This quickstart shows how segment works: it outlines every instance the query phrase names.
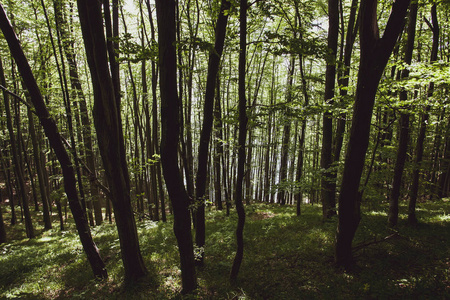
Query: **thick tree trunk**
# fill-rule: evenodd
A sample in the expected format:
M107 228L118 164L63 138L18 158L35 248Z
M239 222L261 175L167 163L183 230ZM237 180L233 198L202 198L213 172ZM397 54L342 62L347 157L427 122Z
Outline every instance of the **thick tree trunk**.
M335 260L337 265L346 268L351 268L354 263L352 253L352 241L360 221L360 209L359 186L364 164L365 156L369 141L370 125L376 92L382 74L399 35L403 27L404 20L410 0L400 0L395 2L382 38L378 38L377 13L377 0L362 0L360 12L361 22L360 29L361 51L361 57L356 90L353 117L347 149L339 198L339 214L335 250Z
M126 281L135 281L145 276L147 272L141 254L135 221L131 205L129 176L126 161L120 112L120 99L117 99L117 92L118 87L113 85L113 81L111 77L108 64L106 44L103 28L101 5L98 1L79 0L78 7L80 20L94 91L94 122L96 129L99 148L105 170L105 174L110 188L113 207L120 242L122 259L124 266Z
M179 116L181 104L181 100L178 96L177 89L177 66L175 46L175 0L157 0L156 3L158 26L160 76L161 108L162 133L161 146L161 159L163 168L163 172L169 196L172 203L174 218L174 232L176 236L180 253L182 284L182 293L190 293L195 290L197 286L191 229L191 221L189 209L190 201L183 182L178 164L179 130L180 132Z
M2 6L0 4L0 27L9 45L11 53L16 61L19 71L28 90L34 107L50 143L61 165L63 172L65 189L80 238L82 244L95 276L102 278L106 278L107 274L104 263L101 258L98 249L92 239L87 221L79 200L76 188L76 181L72 162L63 144L55 122L51 117L45 105L41 94L22 49Z

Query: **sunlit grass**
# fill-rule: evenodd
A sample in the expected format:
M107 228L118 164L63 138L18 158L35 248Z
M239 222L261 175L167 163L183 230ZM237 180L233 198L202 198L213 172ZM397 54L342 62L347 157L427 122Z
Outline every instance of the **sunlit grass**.
M320 206L304 205L301 216L296 216L294 207L263 204L254 204L246 207L247 219L244 230L245 252L237 286L230 284L228 278L236 248L235 232L237 221L236 211L232 211L228 218L225 211L215 211L211 206L207 209L205 265L198 273L199 287L197 295L186 299L298 299L413 298L444 299L450 297L449 255L450 217L450 201L419 203L417 215L421 223L417 228L407 227L406 204L402 202L399 226L395 230L399 235L388 240L370 245L355 253L360 268L354 273L337 272L333 265L334 242L337 222L336 217L327 222L322 221ZM119 242L114 224L106 223L92 229L92 235L106 263L109 275L107 281L98 281L94 279L73 224L70 219L63 233L56 228L45 232L38 226L38 237L32 240L25 239L23 224L8 227L8 236L16 238L8 243L0 245L0 298L10 299L25 298L50 299L76 297L86 299L170 299L179 297L181 287L178 250L171 222L164 223L147 220L137 222L142 254L150 275L144 281L131 286L124 286ZM383 206L378 210L363 210L362 219L354 240L354 246L379 241L394 232L387 225L387 207Z

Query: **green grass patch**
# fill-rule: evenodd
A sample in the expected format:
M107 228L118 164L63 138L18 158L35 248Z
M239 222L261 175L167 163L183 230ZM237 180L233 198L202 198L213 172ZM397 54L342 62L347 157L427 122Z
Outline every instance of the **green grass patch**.
M235 211L228 218L223 211L207 210L207 237L205 251L205 266L198 271L199 285L197 295L183 298L188 299L411 299L450 299L450 201L420 203L417 212L421 224L414 228L407 227L406 214L401 213L398 227L393 230L387 227L387 207L383 206L378 210L363 209L363 216L354 241L354 246L365 245L355 252L359 267L352 273L341 272L335 269L333 263L334 240L337 218L322 223L320 206L304 206L300 217L295 216L295 207L261 204L246 206L247 216L244 232L245 252L238 283L234 285L229 283L228 278L236 247L234 233L237 221ZM115 225L106 223L92 229L92 234L106 263L109 275L106 281L95 280L87 262L73 224L69 220L64 233L56 229L45 232L37 225L38 238L31 240L24 238L23 224L7 226L9 243L0 245L0 299L55 299L73 298L88 299L165 299L182 298L179 293L181 287L178 250L171 223L141 221L137 223L143 257L149 270L148 278L133 285L123 286L123 271L120 255L120 249ZM406 211L406 204L401 204L401 212Z

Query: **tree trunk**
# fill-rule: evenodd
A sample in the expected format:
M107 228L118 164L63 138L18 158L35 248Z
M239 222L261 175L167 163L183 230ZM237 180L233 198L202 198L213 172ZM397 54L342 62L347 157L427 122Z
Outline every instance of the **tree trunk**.
M360 26L361 56L352 123L345 161L339 199L339 211L338 224L336 236L335 255L336 264L345 268L351 268L354 263L352 253L352 241L360 221L360 209L359 186L364 164L365 156L369 141L370 125L375 97L378 85L385 67L399 35L403 27L404 20L410 0L400 0L395 2L382 38L378 37L377 14L377 0L362 0L360 11L361 22Z
M62 142L62 138L59 133L54 120L50 116L24 53L2 6L0 4L0 27L8 43L11 52L17 64L19 71L28 90L34 107L50 143L61 165L63 172L65 190L67 195L80 239L94 274L97 277L106 278L107 274L104 263L101 258L98 249L93 241L85 215L80 203L76 189L76 181L72 162Z
M221 166L221 163L224 159L223 134L223 130L221 100L221 93L220 76L217 76L216 81L216 93L214 109L214 117L215 139L215 143L214 168L214 175L215 182L214 180L215 203L218 210L223 210L222 197L222 178L221 174L223 162ZM225 173L223 179L224 181L226 178Z
M91 178L96 178L96 169L94 152L92 142L91 122L88 113L86 100L80 80L74 48L74 42L73 38L68 31L68 23L64 17L61 3L54 1L54 6L56 18L61 25L57 27L62 39L62 43L65 55L68 62L70 83L71 83L71 87L77 94L81 120L82 130L82 136L83 140L86 164ZM91 200L93 203L95 219L95 224L99 225L103 222L100 194L97 187L95 184L95 180L91 180L90 189Z
M400 119L399 145L398 148L391 193L389 201L390 201L388 219L388 224L392 227L397 225L398 219L398 205L403 172L407 154L409 139L409 111L401 112ZM411 65L413 51L414 47L415 33L418 6L417 2L413 1L410 7L409 19L407 33L407 38L404 61L407 65ZM405 102L408 98L408 94L406 90L401 90L399 99L401 102ZM406 79L409 75L409 69L403 69L401 73L401 79Z
M180 130L179 117L181 102L177 92L177 66L175 46L175 0L158 0L156 3L158 26L160 76L161 110L162 133L161 144L161 159L163 168L163 172L169 196L172 203L174 218L174 232L177 239L181 261L182 293L190 293L194 291L197 286L191 229L191 221L189 209L190 201L183 182L178 164L178 157L179 135Z
M333 174L337 171L331 170L333 159L332 154L333 128L332 111L327 108L327 104L331 106L334 101L336 70L337 45L339 33L339 17L338 0L328 0L328 19L329 17L327 45L328 50L327 57L327 62L325 78L325 98L326 110L323 115L323 128L322 145L320 165L322 170L321 183L321 192L323 215L323 220L328 219L336 214L336 201L332 183L335 177Z
M26 189L24 176L20 161L19 155L21 150L20 149L16 142L16 138L14 134L12 121L12 117L10 109L9 95L4 90L3 95L5 107L6 117L7 126L9 134L11 146L11 151L16 179L17 184L23 209L25 214L25 225L26 233L27 237L31 239L35 237L34 230L29 209L28 203L28 199L26 195ZM2 86L6 87L6 82L3 67L1 60L0 61L0 82ZM5 19L5 26L9 25L9 21ZM22 126L19 123L18 126ZM10 30L12 31L12 26Z
M131 205L129 176L126 161L120 111L120 99L116 99L118 87L113 85L109 70L105 37L103 32L101 4L96 1L79 0L78 7L80 20L94 92L94 124L96 128L98 142L107 181L110 188L112 202L121 248L121 254L125 272L125 281L135 281L145 276L147 272L141 255L134 216Z
M230 7L230 1L222 0L220 10L216 25L215 36L215 44L214 48L209 55L207 81L206 86L202 128L200 135L200 140L198 154L198 168L196 176L196 227L195 241L198 248L203 248L205 243L205 193L207 177L207 164L209 156L209 146L213 122L214 102L216 83L216 79L223 50L228 18L228 11ZM204 257L203 251L201 251L201 255L195 263L202 266Z
M52 228L51 216L49 210L49 201L45 185L45 181L43 172L43 168L45 168L41 165L40 152L40 148L37 139L35 129L34 121L34 117L29 107L27 111L29 122L29 130L33 146L33 152L39 184L39 189L43 206L44 230L48 230Z
M431 105L427 104L421 117L419 133L416 144L413 177L410 194L410 199L408 211L408 221L410 225L416 225L418 222L415 211L418 194L419 184L419 179L424 148L424 142L426 135L426 131L429 117L428 113ZM433 39L430 63L436 62L438 56L439 38L439 26L436 9L436 3L431 7L432 24L427 23L430 27L433 33ZM434 83L431 81L428 87L427 98L432 98L434 91Z
M240 14L239 18L240 26L240 41L239 64L239 81L238 86L239 102L238 106L239 114L239 125L238 148L238 168L235 191L236 194L235 199L236 210L238 215L238 222L236 230L237 249L230 275L231 281L236 281L243 258L244 242L243 237L243 233L245 222L245 210L243 204L243 184L245 164L245 152L248 118L246 112L246 52L247 30L247 11L248 5L247 0L240 0Z

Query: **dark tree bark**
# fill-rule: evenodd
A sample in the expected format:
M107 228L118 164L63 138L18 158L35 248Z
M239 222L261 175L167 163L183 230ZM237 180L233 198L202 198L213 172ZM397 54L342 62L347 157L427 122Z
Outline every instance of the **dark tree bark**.
M215 151L213 162L214 168L214 181L215 203L218 210L223 210L222 197L222 178L221 174L222 168L221 162L223 162L224 151L223 142L223 125L222 120L221 97L221 93L220 76L217 76L216 83L216 94L214 108L214 121L215 137L215 141L214 145ZM223 179L226 179L225 173Z
M283 133L281 149L280 174L280 179L279 183L283 185L283 183L287 180L288 176L288 157L290 145L291 133L291 127L290 120L284 120ZM287 84L286 105L289 105L292 101L292 93L293 81L295 66L295 56L292 54L290 61L290 68L288 73ZM278 192L277 199L278 203L282 205L286 205L286 188L284 187ZM286 114L289 108L286 107Z
M177 239L181 261L182 293L190 293L195 290L197 286L191 229L191 221L189 209L190 201L183 182L178 164L179 133L180 129L179 116L181 104L181 100L178 96L177 89L177 65L175 45L176 38L175 31L175 0L158 0L156 3L158 27L160 78L161 108L162 135L161 140L161 158L164 176L170 199L172 203L174 218L174 232Z
M239 102L238 106L239 116L238 154L238 167L235 191L235 204L238 217L238 222L236 230L237 249L230 275L231 281L236 281L243 258L244 244L243 233L245 222L245 210L243 204L243 183L245 167L246 149L245 150L246 143L247 127L248 119L246 111L246 53L247 31L247 11L248 5L247 0L240 0L240 14L239 18L240 26L240 36L239 69L239 81L238 86Z
M120 99L117 99L117 88L113 84L108 63L106 43L103 28L101 5L98 1L79 0L78 5L79 15L94 92L94 124L96 128L98 142L107 181L110 188L111 196L121 249L121 254L125 272L125 281L135 281L145 276L147 272L141 254L135 221L131 205L129 176L126 162L125 151L120 113Z
M88 114L87 105L82 86L80 80L74 48L74 39L68 31L68 23L64 16L62 4L58 1L54 1L55 17L59 25L57 28L61 37L65 55L68 62L70 83L78 98L78 101L74 102L78 104L82 128L82 135L86 165L89 170L89 176L94 180L91 180L90 189L91 198L93 203L95 219L95 224L100 225L103 220L100 195L97 186L95 185L96 169L95 159L92 141L91 121Z
M209 55L207 80L206 85L205 97L202 128L200 135L200 141L198 153L198 167L196 177L196 227L195 241L198 248L203 248L205 244L205 194L207 178L207 169L209 153L209 147L213 122L214 102L216 79L224 46L225 37L228 18L228 11L230 7L230 2L226 0L222 0L220 9L216 25L215 34L215 44ZM201 254L196 263L203 266L204 255L202 250Z
M399 35L402 30L405 16L409 5L410 0L399 0L394 3L382 38L379 37L377 22L377 0L362 0L360 12L360 28L361 56L351 130L346 154L339 200L339 214L335 250L335 261L337 265L346 268L351 268L354 263L352 252L352 241L360 221L360 209L359 186L364 165L365 155L368 147L371 119L375 97L378 85L385 67Z
M322 145L320 165L323 173L321 177L321 192L323 215L323 219L328 219L336 214L336 201L332 183L335 177L331 174L336 171L331 170L333 160L332 156L333 126L332 114L331 109L326 108L326 110L323 115L323 128ZM327 57L327 62L325 78L325 103L331 106L334 97L336 76L336 57L339 32L339 17L338 0L328 0L328 17L329 21L328 28L327 46L328 50Z
M342 44L343 52L341 58L342 64L338 73L338 78L339 94L341 98L341 101L345 101L348 96L348 91L350 75L350 67L354 43L357 35L358 27L357 11L358 9L358 0L352 0L351 8L347 28L345 40L345 46ZM347 117L345 113L341 113L338 117L336 123L335 135L333 142L333 156L332 158L334 164L340 161L341 152L343 143ZM331 173L332 178L330 178L331 182L330 188L332 194L336 195L337 185L337 172ZM342 24L343 20L341 20Z
M417 139L415 152L416 154L414 162L413 178L410 193L410 200L408 210L408 221L410 225L416 225L418 222L415 211L416 211L416 204L418 195L420 171L424 148L424 143L429 115L430 105L427 104L421 116L419 134ZM432 63L436 61L438 56L439 40L439 34L440 30L436 10L436 3L431 8L432 23L427 22L433 33L433 40L430 61ZM427 98L432 98L434 91L434 83L431 81L428 87Z
M30 67L17 38L2 6L0 4L0 27L8 43L11 53L15 60L23 80L27 88L39 119L52 148L53 148L62 168L64 179L64 185L80 239L92 269L96 277L106 278L107 274L104 263L101 258L98 249L93 241L87 221L79 200L76 188L76 180L73 165L67 152L63 145L62 138L59 133L54 120L49 114Z
M38 176L39 186L39 190L41 197L41 201L43 205L43 210L44 230L48 230L52 228L51 216L49 209L49 201L47 192L45 184L43 169L44 168L41 164L40 153L40 148L37 139L34 122L34 117L32 113L30 108L28 108L27 111L29 122L29 132L31 137L33 148L33 154L35 162L36 170Z
M5 243L7 240L5 227L2 210L0 205L0 244ZM0 203L2 202L1 191L0 193Z
M13 130L12 117L10 109L9 95L3 90L4 105L5 103L6 120L11 146L11 151L14 168L14 172L16 176L16 181L18 185L18 193L20 193L21 205L22 205L25 217L25 222L26 236L31 239L35 237L34 230L29 209L28 200L26 193L26 189L25 182L21 161L19 156L21 151L19 147L20 143L18 140L19 146L16 142L16 138ZM0 84L5 87L6 83L4 72L1 60L0 61ZM5 21L9 24L8 20ZM11 31L13 30L11 26Z
M388 224L392 227L397 225L398 219L398 209L400 193L400 189L402 184L402 177L407 156L409 137L409 111L401 111L399 124L400 128L399 137L399 145L397 151L397 155L391 192L389 200L390 204L389 205ZM415 36L415 30L417 17L418 5L416 1L411 2L407 32L407 39L405 51L404 61L407 65L411 65ZM400 92L399 100L404 103L408 98L408 93L405 89ZM401 73L400 79L406 79L409 75L409 71L406 67Z

